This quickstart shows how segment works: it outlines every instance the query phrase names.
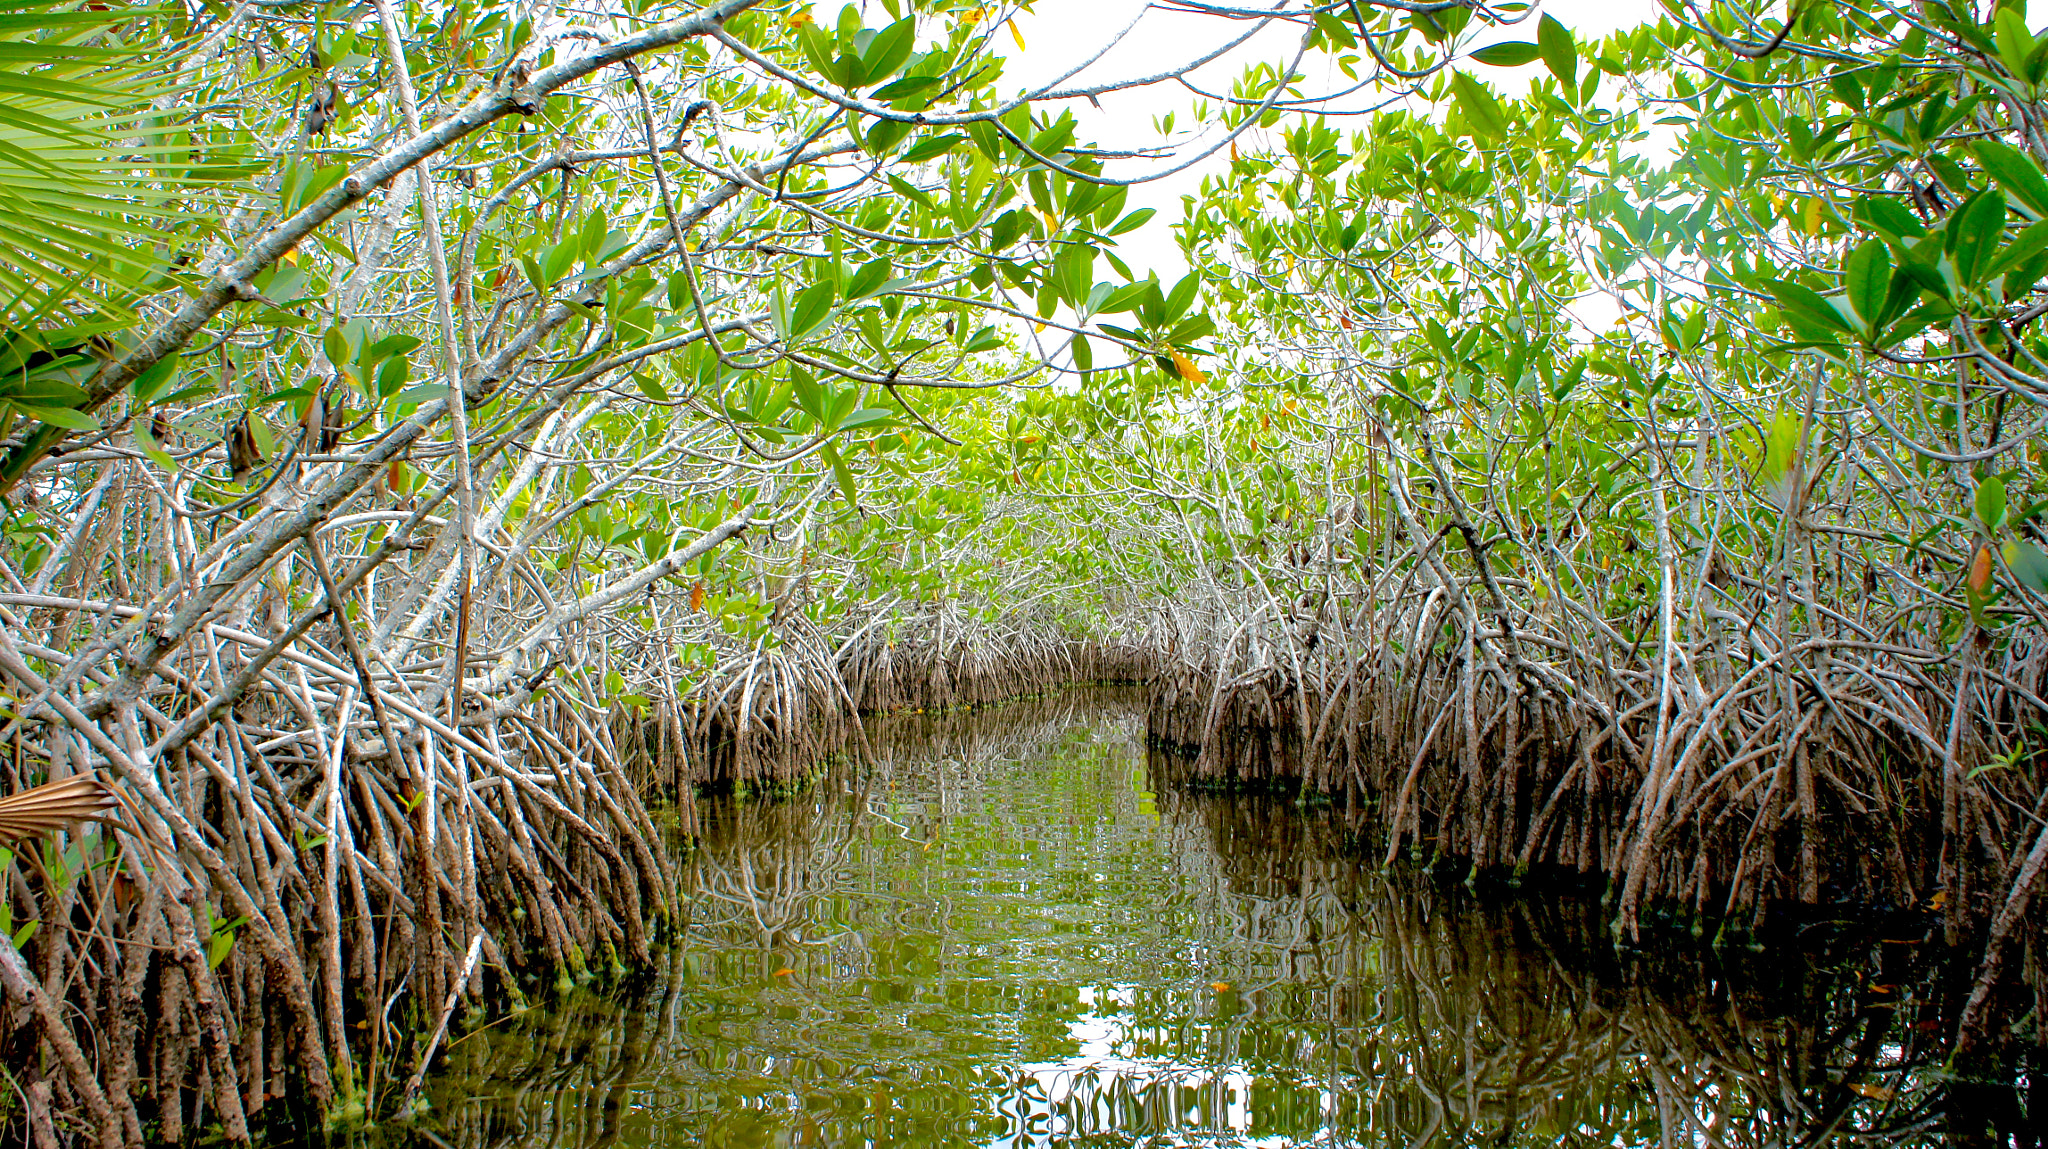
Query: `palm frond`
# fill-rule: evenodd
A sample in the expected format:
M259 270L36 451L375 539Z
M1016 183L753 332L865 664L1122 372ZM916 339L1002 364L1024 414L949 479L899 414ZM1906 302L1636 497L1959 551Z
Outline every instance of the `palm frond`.
M87 773L56 780L0 799L0 842L12 844L84 822L113 822L125 806L119 794L96 775Z
M14 301L0 311L0 327L11 332L33 325L35 315L52 315L51 303L67 301L72 322L85 310L128 319L133 301L164 286L164 226L182 195L220 181L216 174L195 170L184 123L179 122L176 79L161 63L177 56L174 46L148 40L164 12L154 6L110 6L103 12L45 0L0 0L0 296Z

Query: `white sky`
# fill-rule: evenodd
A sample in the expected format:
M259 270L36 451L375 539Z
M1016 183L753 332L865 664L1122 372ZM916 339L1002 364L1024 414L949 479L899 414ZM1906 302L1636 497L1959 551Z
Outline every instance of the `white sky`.
M1002 85L1009 92L1050 82L1098 51L1133 19L1147 0L1038 0L1034 13L1016 19L1026 48L1020 52L1007 29L996 34L995 45L1010 58ZM1126 79L1157 73L1208 53L1244 32L1246 24L1183 13L1150 10L1122 43L1066 86ZM1175 112L1177 138L1193 127L1189 110L1199 97L1177 81L1102 96L1100 112L1084 101L1068 102L1081 124L1079 138L1111 148L1155 145L1164 142L1153 126L1154 118ZM1126 210L1153 206L1159 213L1150 226L1120 238L1117 252L1140 278L1151 268L1170 284L1186 270L1168 227L1182 218L1181 198L1198 190L1202 176L1227 167L1227 150L1187 171L1131 188ZM1656 17L1654 0L1547 0L1540 8L1571 28L1582 45ZM1247 66L1265 60L1285 67L1298 47L1298 30L1277 26L1194 74L1194 87L1224 93ZM1479 68L1487 80L1511 92L1543 69L1540 63L1520 69ZM1536 12L1529 21L1485 38L1534 40ZM1324 64L1312 57L1302 67L1312 78ZM1350 83L1331 66L1332 89Z

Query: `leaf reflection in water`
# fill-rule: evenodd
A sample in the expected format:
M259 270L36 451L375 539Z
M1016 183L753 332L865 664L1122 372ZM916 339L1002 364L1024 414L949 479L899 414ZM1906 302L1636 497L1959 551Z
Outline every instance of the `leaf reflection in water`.
M874 719L867 759L792 802L705 802L702 839L684 867L689 906L652 988L623 999L580 994L458 1043L431 1084L430 1135L454 1146L695 1146L1639 1145L1938 1144L1953 1110L1992 1126L2023 1123L2014 1089L1945 1082L1922 948L1846 931L1809 931L1803 948L1720 958L1685 939L1650 955L1617 955L1596 898L1562 893L1487 898L1374 868L1338 812L1253 796L1197 796L1155 787L1133 706L1116 692L1078 692L969 714ZM392 1144L419 1135L394 1127L371 1135Z

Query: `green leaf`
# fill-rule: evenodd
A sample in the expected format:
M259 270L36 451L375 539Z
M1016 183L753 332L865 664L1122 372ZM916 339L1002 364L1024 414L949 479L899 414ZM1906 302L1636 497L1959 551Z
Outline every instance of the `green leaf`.
M1981 165L2013 199L2037 219L2048 218L2048 180L2034 161L2023 153L1999 140L1985 139L1975 145L1974 154Z
M352 350L346 334L342 327L336 325L329 328L322 337L322 351L332 366L339 367L349 362L352 357Z
M827 430L839 430L858 406L860 401L860 395L857 389L847 388L835 392L830 395L826 407L823 423Z
M101 425L91 416L78 410L58 407L34 407L14 401L12 405L24 415L49 425L75 431L89 432L99 430Z
M793 326L792 311L788 293L784 284L778 280L770 291L770 309L775 328L786 340Z
M894 419L896 413L884 408L858 408L838 424L836 430L847 431L888 423Z
M288 181L282 190L284 214L291 215L318 198L337 183L347 174L348 168L346 164L334 164L312 169L303 169Z
M1169 344L1184 346L1214 334L1217 329L1208 315L1198 314L1188 318L1177 325L1165 335L1163 341Z
M1992 278L2019 266L2048 248L2048 220L2029 227L2011 242L1997 252L1985 269L1986 278Z
M1096 309L1097 314L1114 314L1128 312L1138 307L1146 292L1152 285L1150 280L1130 283L1116 289Z
M805 372L800 369L793 369L791 373L792 394L800 410L820 424L824 421L826 410L826 401L823 388Z
M393 401L400 406L417 406L427 404L446 397L448 392L444 385L437 383L428 383L409 388L397 394ZM261 426L261 420L252 422L252 431Z
M380 398L388 398L403 389L409 378L410 360L403 356L397 356L386 360L378 370L375 381L375 393Z
M885 176L886 180L895 191L928 210L934 212L938 210L935 203L928 192L892 173Z
M1508 122L1505 111L1486 85L1462 71L1453 71L1450 80L1456 103L1473 135L1497 143L1505 141L1508 133Z
M167 472L177 473L179 468L174 458L168 452L164 451L148 430L149 420L138 419L131 424L136 445L148 459Z
M2035 46L2034 38L2027 29L2023 5L2017 9L2001 5L1993 20L1994 33L1993 38L1999 59L2013 76L2024 82L2027 75L2027 62Z
M1975 497L1976 517L1987 533L1995 533L2005 524L2008 508L2007 495L2003 481L1994 475L1979 482Z
M1156 214L1156 209L1148 207L1134 210L1113 225L1106 234L1113 237L1122 235L1141 227Z
M249 920L247 916L242 916L230 921L216 921L208 943L207 961L210 969L217 969L231 952L235 939L237 930Z
M861 55L854 87L865 87L885 81L907 62L915 46L915 19L907 16L877 32Z
M1892 278L1892 267L1888 249L1882 240L1871 237L1851 252L1844 266L1844 284L1849 303L1863 323L1868 334L1875 335L1883 324Z
M650 398L659 402L670 402L670 395L657 379L643 372L635 372L632 377L639 389Z
M1486 46L1470 53L1470 58L1478 63L1499 67L1518 67L1539 58L1540 50L1537 44L1524 41L1505 41Z
M1996 246L2003 233L2008 214L2005 196L1986 193L1975 197L1949 225L1955 230L1954 263L1959 282L1973 287L1980 283L1987 256Z
M794 342L811 334L830 317L836 297L836 290L830 281L821 281L806 288L791 302L788 326L784 333L785 342Z
M1044 130L1030 136L1030 144L1033 151L1046 157L1055 157L1072 143L1076 125L1069 113L1062 113L1061 118Z
M167 355L138 375L130 384L131 391L138 403L146 406L161 391L177 379L180 362L180 357L176 355Z
M407 355L424 344L420 337L403 334L392 334L376 341L364 352L363 359L366 364L380 362L394 355Z
M862 147L871 155L881 156L889 153L915 130L916 125L904 121L889 119L873 120L861 140Z
M946 77L937 75L906 75L886 85L872 93L873 98L886 102L915 98L942 84Z
M855 274L845 290L845 297L850 301L865 298L881 288L889 279L892 268L890 260L885 256L864 264Z
M1927 234L1926 226L1893 196L1872 195L1861 198L1857 205L1856 214L1863 218L1865 225L1899 239L1919 238Z
M1815 330L1844 334L1853 334L1853 329L1833 304L1810 289L1798 284L1781 280L1771 280L1764 284L1794 327L1803 333Z
M544 282L549 284L559 281L569 270L580 256L581 244L577 237L569 237L552 246L545 252L541 265L545 278Z
M1166 297L1162 317L1156 325L1162 327L1174 323L1187 313L1194 301L1200 287L1200 280L1198 274L1190 273L1177 283Z
M1025 230L1026 220L1021 211L1013 209L998 217L991 226L989 244L992 251L1001 251L1011 246Z
M259 407L275 402L308 398L318 393L315 389L302 386L277 390L250 401L250 407Z
M960 143L968 138L962 133L949 133L944 135L929 137L920 141L900 157L901 162L908 164L917 164L948 154Z
M2028 542L2016 540L2007 542L2003 548L2004 559L2021 584L2038 593L2048 593L2048 556Z
M852 473L845 463L834 443L826 443L821 452L831 467L836 482L849 505L857 509L859 505L857 488Z
M806 23L798 29L798 39L807 59L822 77L842 87L851 87L851 77L837 58L836 47L830 34L815 23Z
M1553 16L1545 12L1538 25L1538 47L1544 62L1568 96L1574 92L1578 62L1578 53L1573 34Z
M1562 402L1584 377L1588 364L1584 357L1578 357L1570 370L1560 377L1551 391L1552 401Z
M1787 476L1796 455L1801 429L1801 420L1788 412L1780 412L1765 431L1763 457L1760 476L1767 484L1777 485Z

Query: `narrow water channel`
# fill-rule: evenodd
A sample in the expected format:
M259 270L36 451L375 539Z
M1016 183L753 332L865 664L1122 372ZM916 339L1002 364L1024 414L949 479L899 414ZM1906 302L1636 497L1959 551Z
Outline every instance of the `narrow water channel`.
M1617 955L1596 899L1560 895L1480 898L1410 877L1389 877L1347 842L1333 814L1283 801L1181 795L1155 783L1128 698L1083 691L966 715L877 722L873 759L793 801L707 801L704 840L687 864L690 915L652 985L625 997L580 993L461 1037L428 1087L433 1109L414 1129L387 1125L373 1141L466 1146L1026 1146L1962 1143L2023 1122L2019 1091L1950 1081L1920 999L1918 946L1819 923L1796 949L1724 956L1674 941L1671 953ZM1971 1120L1951 1117L1965 1095Z

